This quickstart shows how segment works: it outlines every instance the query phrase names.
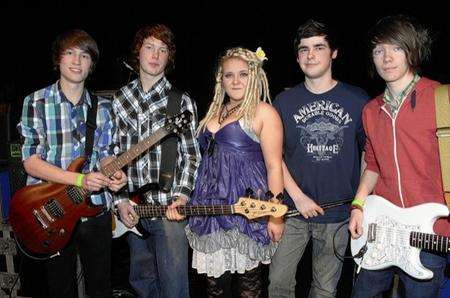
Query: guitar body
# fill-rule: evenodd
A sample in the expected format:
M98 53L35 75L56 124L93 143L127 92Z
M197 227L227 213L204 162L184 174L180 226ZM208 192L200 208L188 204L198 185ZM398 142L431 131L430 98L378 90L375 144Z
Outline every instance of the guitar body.
M393 204L379 196L372 195L367 197L364 207L363 228L363 235L357 239L351 239L351 250L353 257L367 248L367 250L362 257L354 258L354 261L363 268L369 270L377 270L387 268L393 266L397 266L411 276L417 279L431 279L433 275L432 271L424 267L420 260L420 249L410 245L410 235L413 231L434 235L433 226L435 221L440 217L445 217L449 215L449 210L445 205L436 203L429 203L423 204L409 208L401 208Z
M91 204L89 196L85 192L74 186L51 183L41 183L39 184L26 186L17 191L12 198L10 206L9 221L15 234L16 239L26 248L28 253L43 255L53 255L62 249L69 241L73 231L77 223L81 217L90 217L99 214L102 210L102 206L98 207ZM85 158L78 158L71 163L68 169L70 171L79 172L82 168L86 160Z

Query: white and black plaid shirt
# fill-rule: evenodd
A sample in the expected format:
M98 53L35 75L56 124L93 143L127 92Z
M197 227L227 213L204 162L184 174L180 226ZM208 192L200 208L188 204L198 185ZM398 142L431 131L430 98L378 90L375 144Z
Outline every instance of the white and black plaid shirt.
M113 99L113 109L116 116L117 132L113 139L115 146L115 155L119 154L129 149L134 144L150 136L158 129L165 125L168 93L172 86L167 79L163 76L148 92L144 92L139 79L133 81L119 90ZM195 131L197 124L197 114L195 102L184 92L181 102L181 112L189 110L193 116L189 127L180 136L177 148L178 156L176 165L174 182L169 193L159 191L147 192L147 202L165 205L173 197L183 195L189 198L194 185L194 181L201 158L199 147L195 135ZM128 191L132 192L149 183L158 183L161 154L161 146L157 145L151 148L128 165L127 175L128 179ZM126 191L116 195L116 201L129 198Z

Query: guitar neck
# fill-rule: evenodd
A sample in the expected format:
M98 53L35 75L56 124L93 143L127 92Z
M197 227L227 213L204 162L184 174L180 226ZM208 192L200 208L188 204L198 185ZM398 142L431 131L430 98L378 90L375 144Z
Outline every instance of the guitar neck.
M450 253L450 238L448 237L432 234L423 233L419 232L411 232L410 237L410 245L418 248L441 252L446 253Z
M187 216L195 216L218 215L229 215L235 213L233 205L200 205L192 206L178 206L177 209L180 214ZM149 217L164 217L168 206L157 205L145 204L143 205L138 205L134 206L134 209L139 216L144 218Z
M110 177L117 171L124 167L125 165L129 163L137 157L164 137L170 133L170 131L167 131L163 126L150 136L137 144L130 147L130 149L123 153L118 157L108 164L101 168L101 171L105 176Z

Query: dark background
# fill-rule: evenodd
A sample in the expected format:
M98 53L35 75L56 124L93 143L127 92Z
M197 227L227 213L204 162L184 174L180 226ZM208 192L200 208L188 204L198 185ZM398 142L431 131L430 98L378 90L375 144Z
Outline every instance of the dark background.
M118 89L130 80L130 73L121 62L126 60L133 37L139 27L156 22L166 23L175 33L177 46L176 69L168 78L181 89L187 90L198 103L199 116L203 116L212 94L217 57L229 46L243 46L254 50L260 45L269 58L265 66L268 76L272 96L303 79L293 51L293 40L297 26L310 17L323 19L335 27L341 36L341 48L334 66L334 74L336 78L365 88L371 96L383 90L380 82L369 78L367 74L367 56L365 44L368 29L380 18L387 15L400 13L412 16L431 29L434 41L431 61L425 64L423 74L443 82L449 82L450 56L450 24L448 16L450 0L434 1L389 1L385 0L352 2L348 1L239 1L235 0L221 1L137 1L133 0L101 1L4 1L0 5L0 32L2 55L0 73L0 102L11 102L14 112L12 121L15 127L24 96L53 82L58 78L51 65L51 45L57 35L67 29L80 28L90 33L98 42L101 54L97 69L87 85L91 90ZM14 128L12 138L17 136Z
M348 1L308 1L304 0L284 1L178 1L66 1L3 1L0 5L0 105L10 107L9 120L6 116L8 109L0 109L0 143L15 141L18 137L15 127L19 119L23 98L32 92L52 83L58 78L51 65L51 45L57 35L69 29L80 28L91 34L98 43L100 50L100 60L93 76L89 79L88 86L91 90L116 90L135 77L121 64L127 57L133 37L139 27L156 22L162 22L168 25L176 35L177 53L175 70L167 77L180 89L187 90L197 102L201 118L204 114L212 96L217 57L227 48L233 46L243 46L253 50L261 46L269 58L264 67L268 76L271 93L273 97L285 88L291 87L303 79L293 51L293 39L298 26L310 17L325 20L340 33L340 50L332 68L335 78L364 88L372 97L383 90L382 82L367 76L367 55L365 44L368 29L381 17L400 13L410 15L431 29L434 41L431 58L423 67L423 75L448 84L450 80L450 24L448 15L450 0L434 1L389 1L385 0L352 2ZM45 296L45 288L42 269L38 263L24 260L23 296ZM114 243L115 261L113 265L113 287L127 288L127 247L122 239ZM347 261L339 289L339 297L347 297L351 288L352 262ZM201 297L204 283L202 277L192 274L193 297ZM309 271L305 270L299 279L302 286L309 286ZM0 159L5 159L6 150L0 145Z

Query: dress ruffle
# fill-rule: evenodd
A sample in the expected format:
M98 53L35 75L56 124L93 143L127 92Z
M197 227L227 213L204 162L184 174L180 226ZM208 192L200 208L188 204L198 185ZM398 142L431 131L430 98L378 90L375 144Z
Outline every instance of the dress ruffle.
M199 236L199 235L191 231L188 225L185 229L187 237L192 248L203 253L214 253L222 249L227 249L236 248L239 253L247 255L251 259L265 262L269 261L275 252L277 245L276 243L271 241L268 245L264 245L253 240L246 235L241 233L237 229L227 230L229 231L219 230L212 234Z
M193 250L192 265L200 274L204 273L211 277L219 278L224 272L228 271L232 273L243 273L257 267L260 263L269 264L271 259L277 248L277 243L272 242L268 245L263 245L240 233L235 229L227 231L220 230L213 234L199 236L186 227L186 234L189 242Z

